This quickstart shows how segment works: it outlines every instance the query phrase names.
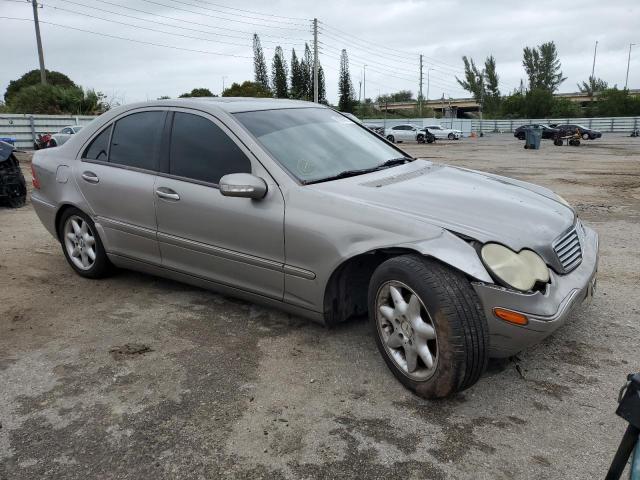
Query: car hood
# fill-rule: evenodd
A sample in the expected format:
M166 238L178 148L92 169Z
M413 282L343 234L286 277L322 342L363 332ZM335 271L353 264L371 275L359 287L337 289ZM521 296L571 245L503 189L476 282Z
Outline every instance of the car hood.
M496 175L433 163L423 160L417 160L404 165L369 174L316 184L311 187L327 195L342 197L341 201L368 206L378 210L381 215L406 215L475 239L482 242L493 241L505 244L517 252L523 248L546 251L554 240L572 226L575 220L574 211L559 201L557 196L546 188Z

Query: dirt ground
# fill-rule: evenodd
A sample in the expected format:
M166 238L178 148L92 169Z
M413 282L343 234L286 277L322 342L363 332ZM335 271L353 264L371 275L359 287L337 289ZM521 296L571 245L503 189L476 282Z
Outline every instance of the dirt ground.
M76 276L66 264L59 245L40 224L30 203L18 210L0 209L0 480L48 478L81 479L221 478L282 479L385 478L423 479L602 478L626 425L614 415L617 393L627 373L640 370L640 217L640 139L609 135L578 147L555 147L547 140L540 151L527 151L509 134L428 145L406 145L406 150L418 156L531 181L552 188L575 205L582 219L600 233L601 255L597 295L591 304L578 310L570 322L543 343L520 354L515 361L494 362L476 386L448 401L422 401L403 388L386 368L365 321L353 321L331 331L289 315L166 280L124 271L105 281L91 281ZM23 157L26 176L29 157Z

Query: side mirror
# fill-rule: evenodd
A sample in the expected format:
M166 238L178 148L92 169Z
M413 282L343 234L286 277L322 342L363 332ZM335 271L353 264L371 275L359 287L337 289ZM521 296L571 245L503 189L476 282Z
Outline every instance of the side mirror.
M263 179L251 174L243 173L227 174L221 178L219 184L220 191L223 196L234 197L249 198L258 200L264 198L267 192L267 184Z

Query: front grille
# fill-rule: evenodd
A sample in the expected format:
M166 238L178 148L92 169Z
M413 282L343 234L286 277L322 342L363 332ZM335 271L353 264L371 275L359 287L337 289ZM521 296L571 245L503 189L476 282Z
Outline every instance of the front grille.
M577 267L582 262L582 254L580 241L575 226L572 229L557 239L553 244L553 249L563 269L563 273L568 273Z

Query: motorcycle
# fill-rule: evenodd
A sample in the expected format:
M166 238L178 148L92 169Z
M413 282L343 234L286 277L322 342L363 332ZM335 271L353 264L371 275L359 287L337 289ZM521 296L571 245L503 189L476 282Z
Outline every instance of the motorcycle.
M55 140L52 135L47 133L48 134L38 134L36 141L34 143L34 149L36 150L53 147L57 146L57 142Z

